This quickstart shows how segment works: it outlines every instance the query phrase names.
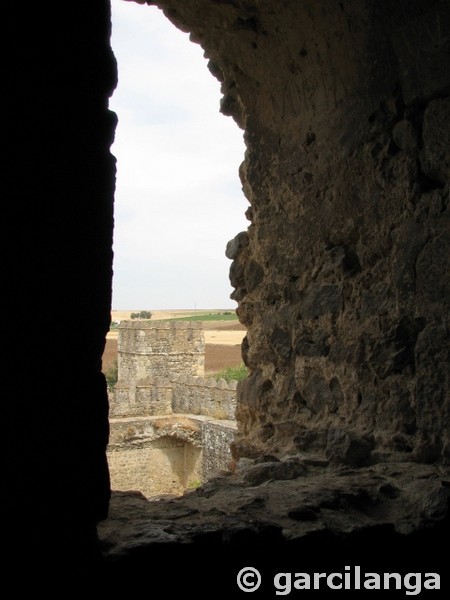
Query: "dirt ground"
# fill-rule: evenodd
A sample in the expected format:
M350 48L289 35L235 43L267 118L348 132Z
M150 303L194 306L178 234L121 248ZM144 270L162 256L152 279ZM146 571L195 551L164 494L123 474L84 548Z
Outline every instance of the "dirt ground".
M236 345L205 344L205 374L214 373L225 368L236 366L242 362L241 349L240 344Z
M205 337L205 374L214 373L224 368L236 366L242 362L241 351L241 343L247 329L237 321L230 322L224 321L203 322ZM117 346L118 330L108 333L103 358L103 370L104 372L113 366L117 358ZM193 311L183 311L152 311L153 317L158 319L169 318L191 315ZM113 320L118 320L129 317L129 311L123 311L119 314L117 311L113 316ZM207 311L202 311L203 314Z
M235 345L227 344L210 344L206 343L205 348L205 373L213 373L225 368L239 365L242 361L240 344ZM106 342L105 350L103 356L103 371L105 372L112 367L117 359L117 338L109 338Z
M102 358L102 368L103 372L107 372L114 364L117 359L117 338L107 338L104 351Z

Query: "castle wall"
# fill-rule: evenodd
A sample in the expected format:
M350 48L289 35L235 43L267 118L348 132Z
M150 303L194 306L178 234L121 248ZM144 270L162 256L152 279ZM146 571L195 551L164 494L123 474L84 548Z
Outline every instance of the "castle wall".
M207 420L202 425L202 481L205 481L222 469L224 471L229 470L231 457L230 446L234 440L237 429L235 421L211 421Z
M168 378L162 377L147 377L137 382L136 386L132 387L123 382L118 382L112 395L110 403L110 417L163 415L175 413L210 416L212 418L234 420L235 416L237 383L233 381L229 383L222 379L218 381L212 378L207 379L200 377L172 374Z
M182 413L206 415L219 420L224 419L231 420L235 420L237 382L233 381L229 383L222 379L218 381L212 378L208 379L197 377L189 377L180 375L171 378L172 394L172 410L176 413Z
M148 498L158 495L167 494L174 494L178 495L188 488L196 485L201 479L200 468L201 450L191 444L174 437L167 436L156 440L141 447L129 447L108 451L108 459L112 475L111 479L113 488L121 491L134 490L139 491Z
M117 383L111 396L110 403L110 417L163 415L172 413L172 402L173 390L171 381L167 378L163 377L147 377L138 382L138 386L131 386L122 380Z
M108 457L112 488L116 490L138 490L148 497L167 493L179 494L205 480L218 471L228 469L231 458L230 446L236 433L235 413L237 382L202 378L204 359L204 341L203 330L200 323L152 323L148 321L125 321L119 325L119 380L110 398L110 442L108 448Z
M236 460L270 454L278 458L304 452L326 457L339 467L398 461L450 463L450 381L449 377L450 319L449 237L450 131L450 3L446 0L305 0L229 2L157 0L171 20L201 44L224 94L220 108L245 130L246 154L239 171L243 190L250 205L246 213L250 225L230 242L226 254L231 260L230 279L240 321L248 328L241 354L252 375L237 388L239 433L233 452Z
M231 458L230 448L236 429L236 422L228 420L216 420L204 415L187 415L175 414L163 416L133 417L114 418L110 420L110 442L108 448L108 461L110 469L112 489L124 491L131 490L139 491L148 497L164 494L180 494L187 489L194 487L219 471L228 469Z

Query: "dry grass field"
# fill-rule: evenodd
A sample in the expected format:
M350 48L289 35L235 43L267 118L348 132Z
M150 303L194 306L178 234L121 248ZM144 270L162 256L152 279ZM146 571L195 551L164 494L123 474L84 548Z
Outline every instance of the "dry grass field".
M224 368L236 366L242 362L241 353L241 343L246 331L245 327L236 320L229 321L204 321L203 325L205 333L205 374L214 373ZM117 359L117 340L118 334L117 330L108 333L103 358L103 372L111 368ZM217 311L205 310L190 311L186 310L175 310L171 311L152 311L152 320L171 319L204 315L208 313ZM130 318L131 311L112 311L112 320L117 321Z

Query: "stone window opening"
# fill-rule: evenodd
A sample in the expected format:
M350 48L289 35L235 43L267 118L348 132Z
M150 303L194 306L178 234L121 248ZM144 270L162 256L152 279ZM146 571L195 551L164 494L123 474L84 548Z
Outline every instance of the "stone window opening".
M114 389L109 391L110 411L110 434L108 457L112 490L139 490L149 499L165 494L180 494L199 485L220 469L226 469L231 460L230 444L234 438L236 383L215 382L204 373L205 341L197 323L187 326L159 326L137 321L128 325L122 320L118 330L118 381ZM180 124L180 150L174 154L175 163L161 168L184 174L181 153L186 148L184 114L192 112L195 123L195 94L188 93L182 104L175 98L173 109L161 106L160 88L177 89L174 80L184 74L166 57L166 53L179 54L182 34L154 7L140 7L112 0L112 48L118 63L118 87L111 100L111 107L118 115L116 138L121 143L113 145L112 152L117 154L116 209L119 213L115 227L115 278L124 280L121 252L127 253L129 249L123 242L123 211L133 211L132 204L123 196L143 192L128 186L128 178L133 178L133 156L138 162L142 159L131 151L129 155L123 150L121 118L124 114L123 135L128 135L127 152L135 139L140 151L150 155L143 161L152 167L153 145L157 144L166 129L171 137L173 128ZM228 197L222 191L224 176L222 172L230 161L228 154L211 151L212 159L222 164L219 169L205 175L201 164L197 173L188 178L188 187L199 181L212 179L217 170L218 184L211 183L223 197L219 207L213 196L207 201L217 208L201 226L215 228L223 242L219 257L228 270L229 264L224 252L227 239L234 235L239 225L227 234L216 223L226 218ZM160 187L149 181L149 193L153 213L149 220L150 231L165 201L172 202L175 193L168 180L155 175ZM140 41L131 40L125 45L126 27L141 25L133 20L137 14L148 30L146 39L139 30L135 35ZM130 97L136 98L135 85L143 95L148 94L148 109L138 105L135 109L123 89L128 85L131 89ZM148 133L145 143L133 132L128 112L141 123L143 131ZM148 275L157 294L159 288L157 260L153 262ZM152 33L157 39L152 47L154 53L160 54L165 73L145 48L152 41ZM133 55L137 70L142 73L138 83L134 80L128 59L129 52ZM204 234L195 223L196 235L187 235L186 244L195 245ZM217 95L214 119L221 122L230 120L219 114L219 95ZM239 180L236 161L225 178ZM206 60L201 66L207 79L218 88L218 84L207 70ZM167 231L165 245L177 244L174 233ZM196 132L205 144L205 125L200 124ZM244 148L239 144L233 160L238 161L243 156ZM243 197L239 194L241 223L245 221ZM158 247L148 251L159 256L164 265L163 251ZM228 134L224 129L226 136L215 141L214 145L227 144ZM128 66L121 84L121 61ZM171 160L167 145L163 143L162 154ZM172 224L182 220L175 213L170 216ZM196 205L188 190L186 204ZM206 278L200 285L213 286L214 282ZM194 83L202 82L194 69ZM150 92L145 91L144 79L149 81ZM122 20L115 36L115 26L120 16ZM161 428L171 430L166 436L161 434ZM158 90L151 82L154 77L158 82ZM139 214L139 222L143 221L146 214ZM167 474L173 466L173 479ZM210 116L205 116L207 124L212 122ZM186 38L185 45L194 46ZM126 175L130 165L132 176ZM193 154L197 152L194 139ZM173 147L179 142L174 138Z
M157 0L170 17L201 40L224 79L223 110L235 118L246 132L247 152L241 175L251 206L249 235L236 239L229 251L240 320L249 327L243 353L253 373L238 391L237 414L239 430L233 452L239 467L231 476L165 503L138 501L129 515L126 497L111 496L105 455L108 439L108 403L100 359L109 322L111 284L114 159L110 152L115 123L106 107L117 78L111 50L109 0L91 2L41 3L8 3L13 32L4 89L12 94L14 142L6 154L13 159L12 184L3 206L10 241L5 253L4 386L3 412L6 456L4 474L6 576L12 583L61 587L61 569L67 569L69 585L78 580L79 568L93 562L132 587L166 564L180 594L186 594L186 582L195 582L197 596L205 597L218 587L234 598L238 570L267 558L271 572L338 572L354 565L381 572L441 572L443 585L448 568L449 506L450 456L448 356L449 316L448 239L449 166L450 6L445 0L352 1L278 0ZM31 309L39 326L37 352L25 363ZM138 427L125 419L122 426L137 445L143 441ZM172 388L158 387L154 403L166 402ZM276 591L263 573L261 593ZM141 393L152 394L153 381L143 381ZM213 559L213 568L205 570L202 555ZM160 422L161 439L173 431ZM69 380L74 364L77 368L77 382ZM68 314L76 324L70 338ZM123 577L129 566L135 577Z

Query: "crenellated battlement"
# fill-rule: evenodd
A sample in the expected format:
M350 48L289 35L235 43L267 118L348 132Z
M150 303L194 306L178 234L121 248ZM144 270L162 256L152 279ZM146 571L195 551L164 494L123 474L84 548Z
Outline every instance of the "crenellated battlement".
M119 328L118 351L118 359L119 381L124 381L133 388L139 380L149 376L167 376L171 373L175 373L199 376L204 376L204 364L205 344L203 328L201 322L172 322L144 320L129 320L120 322Z
M135 386L131 386L124 382L118 382L110 403L110 417L151 416L176 413L181 413L210 416L215 419L235 420L237 381L232 381L228 384L224 379L204 378L196 376L169 374L169 377L154 376L148 376L136 382Z

